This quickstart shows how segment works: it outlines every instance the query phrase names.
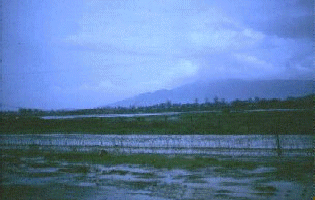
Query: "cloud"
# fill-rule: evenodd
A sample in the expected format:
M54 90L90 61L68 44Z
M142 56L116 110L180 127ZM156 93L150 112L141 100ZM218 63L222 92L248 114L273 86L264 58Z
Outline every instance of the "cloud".
M283 30L286 14L282 18L276 16L294 8L295 3L286 5L282 2L272 2L268 3L260 2L233 2L227 6L228 2L207 4L190 1L181 2L174 0L165 2L155 1L148 3L144 1L124 1L120 3L113 1L88 1L88 8L80 21L81 31L74 35L67 37L65 42L96 50L85 53L83 62L96 72L93 76L98 83L105 79L131 88L136 91L152 90L161 88L190 79L196 80L203 77L216 78L237 77L241 74L245 74L252 78L277 77L282 73L286 62L294 53L287 49L295 46L289 37L298 37L289 34L294 34L291 29L297 22L293 21ZM296 10L291 17L295 19L302 19L307 11L303 11L302 7ZM235 5L238 17L230 9ZM283 5L282 9L274 10L278 5ZM220 60L214 58L220 53ZM270 25L273 20L274 26ZM268 6L268 9L261 9Z
M243 24L249 26L255 30L262 32L267 35L275 35L281 38L304 38L313 39L313 26L314 22L313 11L314 6L312 1L304 0L295 0L261 1L257 0L244 2L240 0L236 0L232 2L230 1L225 1L217 4L223 6L225 10L229 12L231 17L232 16L235 18L240 20Z
M113 4L106 1L93 1L89 3L91 11L85 13L80 22L81 30L79 33L68 37L65 41L74 45L89 46L102 50L111 50L113 53L119 50L136 54L141 54L178 55L187 54L187 49L191 52L198 51L210 51L215 52L219 50L225 50L233 48L238 48L247 47L263 37L263 34L240 25L237 22L215 7L206 7L192 1L185 1L186 5L179 1L169 1L169 3L154 1L149 4L145 3L147 1L138 1L136 6L134 3L121 4L117 4L109 9L109 5Z
M263 60L261 60L254 56L243 54L234 54L234 57L238 60L242 62L245 62L249 64L258 65L264 65L267 63Z
M91 91L98 92L106 90L111 90L109 91L116 90L117 93L117 88L111 81L107 80L106 81L102 81L97 85L93 85L95 86L85 83L83 83L79 88L79 90L87 90Z
M5 0L3 11L3 80L5 101L13 101L20 105L29 105L36 106L32 98L39 101L38 105L65 107L74 106L102 105L141 93L165 88L170 89L196 80L223 79L229 78L262 79L292 78L310 79L313 71L313 2L306 0L280 0L268 1L254 0L250 1L236 0L204 1L186 0L157 0L153 1L141 0L105 0L53 1L48 3L36 0L27 3L23 2ZM15 88L13 92L10 88Z
M308 16L292 17L285 16L287 17L280 17L276 19L270 20L266 22L259 24L260 28L257 29L259 29L267 34L272 35L276 35L280 37L287 38L307 38L311 39L313 36L313 29L314 17L311 15Z

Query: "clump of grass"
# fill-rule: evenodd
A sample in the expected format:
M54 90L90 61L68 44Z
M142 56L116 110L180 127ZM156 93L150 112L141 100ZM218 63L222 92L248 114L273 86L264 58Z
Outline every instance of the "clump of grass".
M250 184L248 183L234 182L221 182L220 185L225 186L247 186Z
M132 172L131 174L139 177L140 178L156 178L159 176L153 173L146 173Z
M214 196L221 199L230 199L231 197L229 195L225 194L217 193L219 194L215 194Z
M203 177L202 175L195 174L191 174L193 175L189 175L185 176L188 177L186 178L192 180L204 178Z
M262 192L266 192L273 193L277 191L277 189L275 187L271 186L257 186L256 185L255 190Z
M240 161L222 161L222 166L229 169L236 169L238 168L243 169L252 170L257 168L258 163L251 162L247 161L248 162Z
M109 155L100 155L97 153L91 152L93 153L79 152L71 152L55 153L51 152L53 153L47 153L45 154L45 158L49 160L57 160L57 161L61 160L73 162L82 162L101 163L105 163L111 160L112 156L108 154Z
M74 165L66 168L62 168L58 170L61 172L70 173L81 173L85 174L89 172L90 171L90 167L86 165Z
M30 177L35 178L51 177L55 177L59 175L59 172L39 172L37 173L33 173L29 174Z
M222 193L220 194L225 193L231 193L231 191L227 190L219 190L215 192L218 193Z
M186 175L188 176L183 176L185 177L185 181L183 182L188 183L207 183L207 181L203 180L203 176L201 175Z
M262 196L273 196L277 190L275 187L271 186L255 186L254 190L259 191L255 194Z
M145 181L133 181L128 184L133 188L138 189L144 189L148 187L155 186L157 186L158 182L157 184L157 181L149 181L151 182Z
M101 174L106 175L113 175L111 174L125 175L129 173L128 171L120 170L112 170L108 172L104 172Z
M300 182L305 184L309 184L307 183L310 182L308 175L308 174L312 174L314 169L314 164L313 162L309 160L305 160L305 161L296 162L292 161L288 161L278 162L274 164L277 169L275 173L275 177L279 180L299 181Z
M59 166L55 163L30 163L30 165L29 163L30 167L35 168L44 168L55 167Z

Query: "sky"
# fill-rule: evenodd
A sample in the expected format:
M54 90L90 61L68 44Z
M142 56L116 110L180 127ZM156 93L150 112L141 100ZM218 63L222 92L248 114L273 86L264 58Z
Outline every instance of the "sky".
M310 80L314 77L313 58L313 19L314 2L309 0L254 0L248 1L238 0L80 0L2 0L1 11L2 18L1 25L2 38L1 43L1 109L32 108L49 110L54 109L71 109L92 108L107 105L141 93L174 88L197 81L236 79L256 80L289 79Z

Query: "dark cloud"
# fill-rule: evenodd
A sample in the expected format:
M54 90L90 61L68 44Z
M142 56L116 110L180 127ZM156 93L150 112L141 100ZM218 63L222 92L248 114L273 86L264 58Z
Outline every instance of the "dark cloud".
M313 58L313 2L308 0L253 0L249 1L239 0L202 1L188 0L149 1L145 0L128 1L107 0L48 1L34 0L30 1L4 0L3 7L3 71L3 92L6 103L10 102L16 106L49 108L84 107L91 107L116 101L139 93L157 90L164 88L170 89L186 83L201 79L224 79L228 78L259 79L294 78L308 79L312 76Z
M302 9L300 10L305 10L306 12L311 13L314 11L314 1L312 0L300 0L296 1L296 2L294 6L297 8Z
M306 38L313 39L314 15L314 11L313 13L314 5L314 1L304 0L294 0L262 1L258 0L254 1L248 1L237 0L233 1L223 1L218 3L218 6L225 10L228 14L234 18L238 19L255 30L260 31L268 35L275 35L281 38Z
M251 23L251 26L256 28L256 29L265 33L266 34L271 35L275 35L282 38L305 38L312 39L313 37L313 25L314 23L313 16L306 16L296 17L284 16L286 17L281 17L273 19L267 20L269 21L256 24L258 23Z

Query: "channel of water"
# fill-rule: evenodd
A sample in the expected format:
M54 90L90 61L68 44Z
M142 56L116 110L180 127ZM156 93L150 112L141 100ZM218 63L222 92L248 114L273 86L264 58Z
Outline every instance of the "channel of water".
M273 156L279 153L277 143L277 136L273 135L105 135L83 134L56 134L40 134L18 135L1 135L0 144L1 148L28 148L35 145L43 149L50 149L62 151L98 151L102 149L114 153L147 153L170 154L204 154L211 155L254 156ZM314 137L310 135L279 135L279 142L280 148L282 155L293 156L312 156L313 142Z

